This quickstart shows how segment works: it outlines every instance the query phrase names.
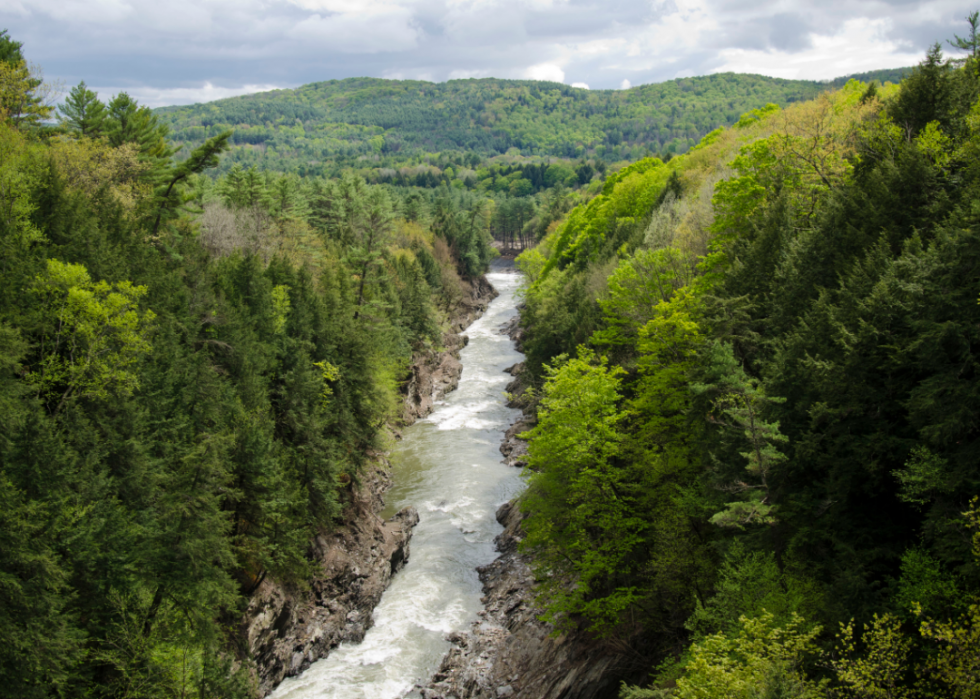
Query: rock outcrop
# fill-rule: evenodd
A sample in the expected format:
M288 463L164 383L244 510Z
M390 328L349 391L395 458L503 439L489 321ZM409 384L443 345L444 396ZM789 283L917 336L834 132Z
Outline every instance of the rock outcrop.
M482 275L471 283L464 283L464 295L450 319L450 331L444 334L442 339L443 349L431 350L415 354L410 370L410 375L404 389L402 424L408 425L426 416L433 410L434 404L458 386L462 371L459 352L468 342L468 338L461 332L485 312L490 301L499 294Z
M523 535L521 525L522 517L516 501L502 505L496 516L505 529L495 540L500 556L491 563L478 569L484 592L481 621L474 623L469 632L450 634L448 638L452 645L435 675L423 686L417 686L409 696L429 699L617 699L621 679L638 680L649 669L637 664L638 655L621 645L603 641L582 630L555 636L553 626L540 620L543 610L536 605L530 559L517 550ZM506 388L512 397L509 406L522 409L523 414L507 431L500 449L509 465L524 466L528 445L516 435L534 427L536 406L524 394L526 387L524 365L520 363L506 370L515 378ZM500 328L520 346L522 335L518 316Z
M484 590L482 618L469 632L450 634L451 649L428 684L415 690L415 695L428 699L614 699L618 696L619 680L643 671L636 667L636 656L617 645L597 639L583 630L555 636L553 626L538 619L543 611L535 604L532 573L527 558L516 550L522 537L521 514L515 505L507 503L498 510L497 518L506 530L495 539L501 555L493 563L478 569Z
M522 410L522 416L506 431L500 450L509 466L522 467L526 464L528 451L526 442L517 436L536 425L536 404L524 394L528 386L526 379L525 363L521 362L504 370L515 378L506 386L506 391L510 397L507 406ZM518 315L500 327L500 332L508 336L515 342L515 346L520 350L523 331L520 325L520 316Z
M254 660L260 693L267 694L286 677L297 675L342 642L360 642L372 624L372 614L391 578L408 561L411 533L420 518L414 508L406 508L385 522L377 515L384 507L383 494L391 485L388 463L379 455L360 477L360 485L349 492L340 527L320 533L310 545L315 569L307 590L294 589L265 578L253 592L242 620L242 636L246 639L250 657ZM457 387L462 370L458 352L469 342L461 332L485 312L490 301L498 295L484 276L464 285L464 294L450 320L450 331L443 337L443 349L414 356L406 391L403 420L406 425L430 413L436 401Z
M533 420L522 418L516 422L506 431L504 439L500 447L500 451L505 456L505 461L508 465L520 468L526 465L528 452L527 443L522 439L518 435L532 428L535 424Z
M392 577L408 560L411 533L419 518L414 508L406 508L385 522L378 515L384 505L382 496L391 483L386 461L377 457L366 470L359 486L350 493L343 515L343 525L328 532L321 532L311 544L315 569L307 591L289 588L269 579L264 580L252 594L242 622L251 658L255 661L259 690L264 696L286 677L298 674L342 642L360 642L372 623L372 613Z
M509 466L522 467L526 464L528 450L526 442L517 436L532 428L536 421L534 415L534 407L527 398L523 395L526 388L524 377L524 362L508 367L505 371L515 377L506 387L506 391L511 397L508 403L509 407L522 409L522 415L506 432L499 451L505 456L505 461ZM511 323L508 323L500 330L513 338L513 332L509 332Z
M520 325L520 315L516 315L506 323L502 325L500 329L501 333L509 336L515 343L515 348L519 351L523 351L523 330ZM519 312L523 307L523 303L517 307Z

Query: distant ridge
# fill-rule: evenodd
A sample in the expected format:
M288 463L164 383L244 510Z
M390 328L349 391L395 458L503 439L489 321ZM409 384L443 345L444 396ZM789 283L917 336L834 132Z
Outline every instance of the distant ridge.
M708 132L720 126L732 125L742 114L771 102L782 106L811 98L830 86L843 85L852 75L829 82L790 80L747 74L722 73L638 86L625 90L587 90L552 82L484 78L435 83L364 78L324 81L295 88L234 97L205 104L160 108L156 113L170 125L173 139L187 150L225 128L234 128L233 149L222 161L224 170L235 164L302 174L332 175L347 167L394 167L423 160L428 153L474 153L474 164L484 158L519 151L525 157L593 158L611 162L686 151ZM896 79L908 68L856 74L879 80Z
M911 73L914 67L903 67L901 68L883 69L850 74L849 75L836 78L827 82L834 87L841 87L846 84L849 80L853 79L863 82L875 81L880 84L890 82L897 85L905 77Z

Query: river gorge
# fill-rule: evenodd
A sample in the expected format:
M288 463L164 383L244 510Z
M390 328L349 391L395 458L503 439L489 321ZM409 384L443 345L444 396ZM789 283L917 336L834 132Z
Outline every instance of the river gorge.
M394 485L387 493L385 518L408 506L416 507L421 517L412 537L410 562L397 574L374 612L374 623L360 644L342 644L299 676L285 679L271 695L272 699L395 699L432 675L451 646L446 635L465 629L479 617L481 585L476 568L490 563L495 557L494 538L502 529L493 516L498 507L510 500L522 487L519 470L504 464L499 449L504 433L521 412L506 406L505 389L511 378L504 370L522 360L509 337L501 333L499 327L517 315L515 294L520 278L514 272L500 271L486 275L499 293L484 315L465 330L470 342L459 352L464 369L458 388L437 403L431 415L407 428L391 454Z

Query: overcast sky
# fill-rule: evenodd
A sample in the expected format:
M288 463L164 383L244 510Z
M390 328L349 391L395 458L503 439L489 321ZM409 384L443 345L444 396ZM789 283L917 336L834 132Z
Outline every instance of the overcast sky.
M823 0L814 3L795 0L0 0L0 25L23 44L27 59L42 66L46 79L61 79L68 88L83 80L106 98L122 89L150 106L207 101L231 95L357 75L437 81L465 77L535 78L599 88L615 88L724 71L749 72L788 78L826 79L870 69L915 65L932 43L967 33L966 14L980 6L980 0Z

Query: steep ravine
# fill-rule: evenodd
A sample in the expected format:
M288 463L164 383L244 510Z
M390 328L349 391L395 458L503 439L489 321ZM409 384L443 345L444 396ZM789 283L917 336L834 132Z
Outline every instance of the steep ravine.
M414 507L406 507L385 521L379 515L385 507L384 494L391 485L390 465L382 454L375 454L359 480L359 485L348 490L340 526L320 533L310 545L316 571L305 590L288 587L266 577L252 594L242 619L242 637L247 641L248 651L255 664L259 689L264 697L285 678L299 674L316 661L327 656L339 643L359 643L373 623L372 613L393 576L409 559L409 540L420 517ZM483 314L497 293L484 276L464 288L464 295L451 320L440 351L431 350L414 357L405 391L403 424L410 424L430 413L435 403L458 386L462 369L458 351L468 342L462 331Z
M458 386L463 367L458 353L469 340L462 332L484 314L489 303L499 295L484 275L469 283L464 283L464 293L450 321L450 330L443 336L443 350L429 350L415 355L410 369L410 376L406 385L402 422L407 426L431 413L436 403Z
M555 636L553 626L540 620L542 610L535 603L530 558L517 550L524 533L521 528L522 515L515 499L501 506L496 513L497 521L506 529L494 539L500 556L488 565L478 568L483 590L481 620L474 623L469 631L450 634L451 648L428 683L418 686L406 696L430 699L616 699L622 679L637 680L648 670L640 657L622 645L605 642L582 630ZM534 407L519 399L525 388L522 377L523 364L518 364L507 370L516 378L507 387L508 393L515 397L510 406L522 408L522 414L506 433L500 449L509 465L523 467L528 446L516 436L534 425ZM519 317L501 328L520 346L521 336Z
M414 508L407 507L385 522L378 515L384 505L382 494L390 485L389 468L381 456L372 460L357 489L349 494L341 525L330 531L321 532L311 544L315 572L306 591L284 586L269 578L265 579L251 596L242 622L250 656L254 660L261 694L266 695L285 678L301 672L342 642L359 642L372 622L372 613L393 575L408 560L410 535L419 518Z

